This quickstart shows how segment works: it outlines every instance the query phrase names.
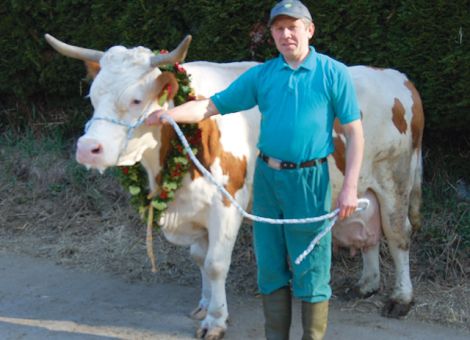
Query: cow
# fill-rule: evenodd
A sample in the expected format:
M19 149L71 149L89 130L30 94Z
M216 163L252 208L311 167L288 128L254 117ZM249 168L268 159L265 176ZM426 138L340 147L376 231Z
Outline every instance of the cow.
M380 282L379 242L383 232L395 265L396 278L393 293L384 308L386 316L397 317L407 314L413 302L413 294L409 268L409 256L411 233L420 226L421 182L422 172L421 151L424 117L420 97L416 89L404 74L391 69L380 69L364 66L354 66L349 68L358 96L365 136L365 152L359 182L359 194L371 200L369 208L337 223L333 229L335 245L360 250L363 258L363 271L356 288L360 296L368 296L378 291ZM158 65L182 63L191 40L187 37L176 49L167 55L156 54L144 47L126 48L122 46L111 47L105 52L69 45L46 34L48 43L61 54L84 61L95 79L90 88L90 97L94 112L85 134L80 137L77 143L76 157L78 162L101 171L109 167L141 163L147 172L150 191L158 190L158 178L174 134L170 125L155 126L139 125L130 134L127 127L114 122L127 121L130 125L158 109L171 107L173 103L171 95L164 104L159 99L165 86L173 81L171 75L161 72ZM193 167L185 176L182 184L160 221L162 231L169 242L190 247L190 254L199 268L202 276L202 292L198 305L191 316L202 321L195 335L202 339L219 339L224 336L228 314L225 285L233 248L242 219L235 207L217 191L216 187ZM256 148L261 115L257 107L250 110L225 116L214 116L197 124L201 134L198 158L244 209L249 208L255 163L258 155ZM218 63L197 61L181 64L191 78L191 85L196 96L207 98L226 87L241 74L258 63L252 62ZM332 182L333 202L339 193L345 173L345 139L339 124L335 124L334 134L335 152L328 159Z

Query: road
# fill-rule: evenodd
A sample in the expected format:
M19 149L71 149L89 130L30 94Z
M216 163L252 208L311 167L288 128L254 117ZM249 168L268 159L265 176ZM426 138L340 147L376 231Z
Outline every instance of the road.
M0 339L81 339L159 339L163 340L178 339L193 339L197 324L186 315L194 307L199 295L199 283L195 283L195 287L185 287L166 284L157 284L129 283L117 278L101 273L82 272L59 266L48 260L22 256L0 250ZM470 333L433 324L421 323L409 320L394 320L383 318L375 314L355 313L351 311L342 311L332 302L327 339L381 340L412 339L470 339ZM253 297L228 295L230 322L225 339L263 339L262 317L259 299ZM298 302L294 306L295 319L291 334L293 339L301 339Z

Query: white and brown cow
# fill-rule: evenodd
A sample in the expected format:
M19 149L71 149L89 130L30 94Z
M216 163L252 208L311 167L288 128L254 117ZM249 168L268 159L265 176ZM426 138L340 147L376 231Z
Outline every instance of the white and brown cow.
M386 309L386 315L395 316L406 314L413 298L409 269L409 251L412 226L419 226L419 217L421 174L421 143L424 120L419 94L405 76L397 71L358 66L349 68L357 90L364 126L366 146L359 187L360 196L367 196L371 201L370 208L338 224L333 228L336 244L362 250L364 268L357 287L361 295L371 294L379 290L379 239L382 231L385 235L395 264L396 274L395 288ZM228 315L225 283L231 260L231 254L242 218L233 205L221 196L214 186L197 171L193 169L184 179L183 183L162 219L162 230L169 241L190 247L191 254L200 269L202 277L202 295L193 316L202 320L197 335L209 339L223 338ZM159 108L158 99L163 89L173 77L160 71L158 65L179 62L184 58L190 40L186 40L168 56L155 55L148 49L141 47L129 49L117 45L104 52L85 49L67 45L46 34L47 41L62 54L86 61L95 78L90 90L90 96L95 116L132 123ZM198 156L203 163L237 200L245 208L249 206L255 161L257 156L256 144L260 120L260 112L256 109L225 116L216 116L198 124L202 136ZM157 177L162 168L173 133L170 126L159 127L142 125L135 130L131 138L127 140L127 128L106 120L94 120L77 143L77 160L88 167L102 170L111 166L141 163L148 173L150 191L158 188ZM191 62L183 65L191 77L196 96L208 97L226 87L241 74L257 63L247 62L221 64L206 62ZM345 141L340 129L335 128L336 151L329 159L334 197L339 193L345 169ZM171 99L164 107L172 105Z

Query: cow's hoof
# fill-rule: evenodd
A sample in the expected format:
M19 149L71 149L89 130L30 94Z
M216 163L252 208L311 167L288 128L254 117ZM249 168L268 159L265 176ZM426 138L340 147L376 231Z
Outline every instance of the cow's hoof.
M193 310L190 314L190 318L196 320L200 321L204 319L207 315L207 309L205 309L201 307L197 307L197 308Z
M379 289L375 290L365 293L361 292L360 288L358 286L354 286L352 287L348 287L343 289L338 295L345 300L348 301L367 298L377 293L378 293Z
M224 338L225 333L225 329L224 329L221 327L214 327L213 329L209 330L206 334L204 338L204 340L219 340Z
M198 339L203 339L207 333L207 329L203 328L198 328L196 332L196 333L195 337Z
M213 329L209 330L208 330L204 328L199 328L196 332L196 338L198 339L211 340L218 340L223 339L225 334L225 330L221 327L214 327Z
M400 318L406 316L414 304L414 300L409 303L404 303L397 301L393 299L391 299L387 301L382 310L382 316L392 318Z

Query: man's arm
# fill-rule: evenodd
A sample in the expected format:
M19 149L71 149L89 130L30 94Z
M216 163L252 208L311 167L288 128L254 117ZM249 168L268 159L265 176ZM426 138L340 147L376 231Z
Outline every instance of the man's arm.
M356 210L357 204L357 195L359 175L363 158L364 146L364 140L361 120L356 120L352 122L341 126L346 137L346 168L344 180L342 188L335 205L340 209L339 218L343 219L351 215Z
M188 102L168 110L159 110L152 112L146 120L146 125L152 125L164 123L161 120L161 114L166 113L173 118L176 122L187 123L196 123L209 117L220 113L213 103L211 99L203 99Z

